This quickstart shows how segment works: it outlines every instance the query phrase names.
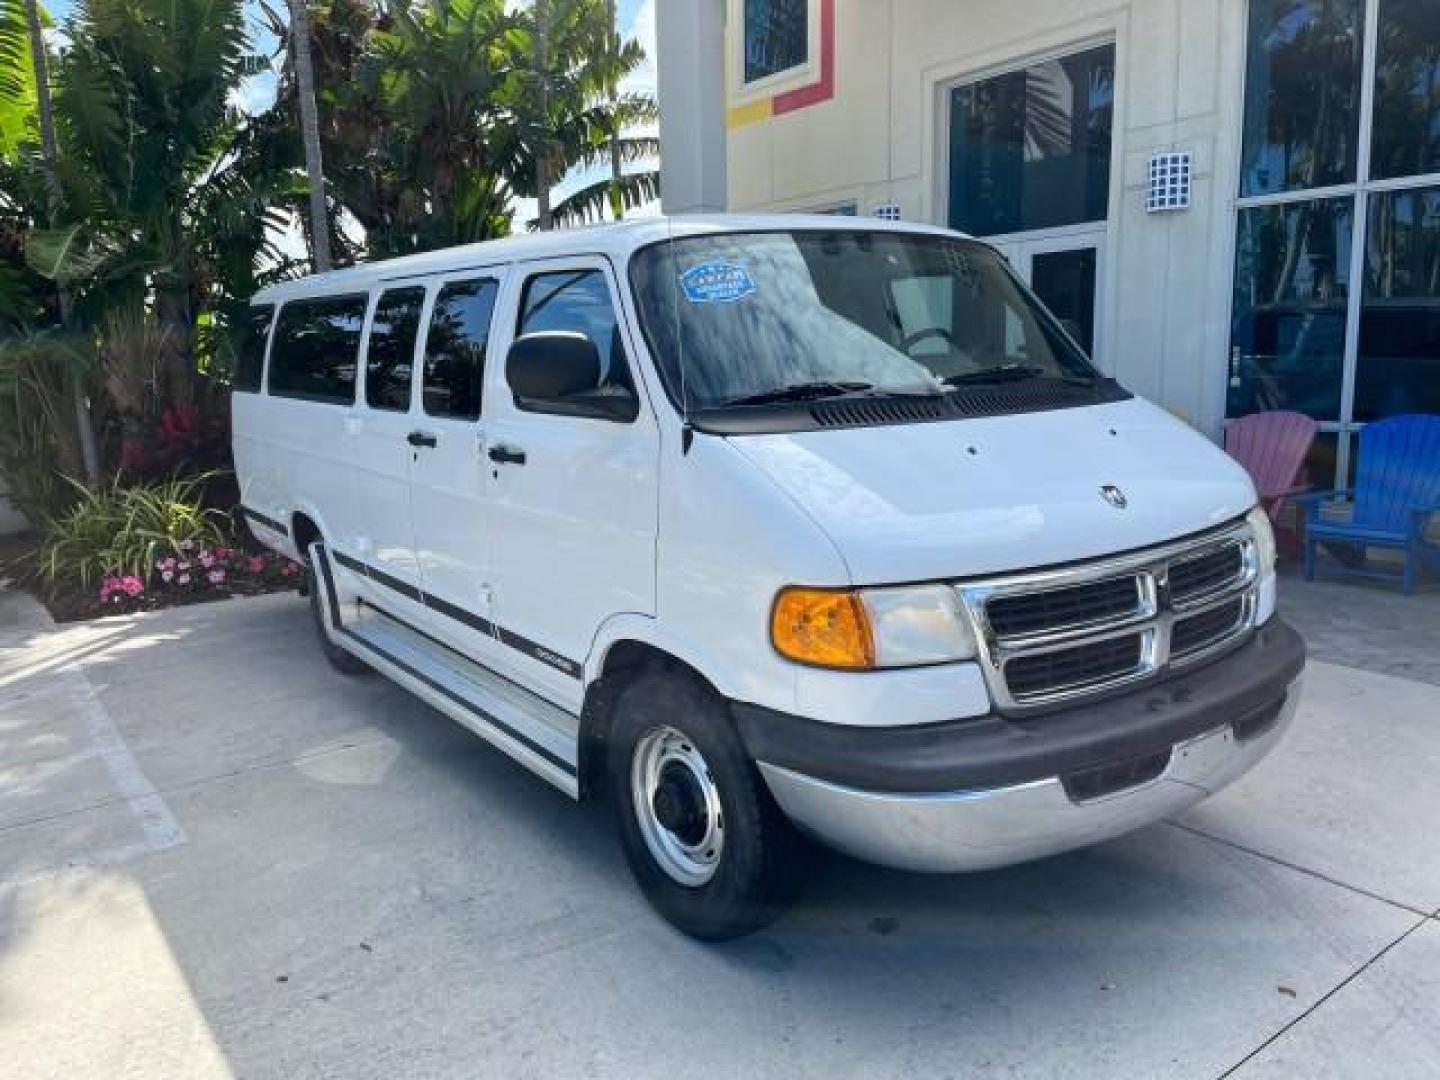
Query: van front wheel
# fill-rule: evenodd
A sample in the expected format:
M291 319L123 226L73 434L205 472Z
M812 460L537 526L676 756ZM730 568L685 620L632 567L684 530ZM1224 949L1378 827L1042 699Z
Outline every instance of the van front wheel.
M627 859L647 899L662 915L686 933L705 940L729 939L762 927L782 913L795 896L803 874L804 845L774 801L732 726L724 700L696 679L679 672L658 670L640 675L620 694L609 746L608 778Z

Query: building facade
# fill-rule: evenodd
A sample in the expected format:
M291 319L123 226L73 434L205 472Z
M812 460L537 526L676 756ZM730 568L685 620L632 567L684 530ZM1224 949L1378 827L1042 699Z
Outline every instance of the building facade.
M1227 417L1282 407L1309 413L1322 423L1311 476L1319 485L1345 484L1355 453L1355 431L1367 421L1401 412L1440 412L1440 0L668 0L660 5L661 104L667 101L667 40L708 51L668 63L670 86L683 79L692 97L682 116L667 108L666 135L686 123L688 149L704 128L687 123L723 115L724 190L729 209L851 212L948 225L995 242L1098 361L1128 386L1217 437ZM667 193L714 185L716 155L667 160ZM709 90L694 88L697 55L718 73Z

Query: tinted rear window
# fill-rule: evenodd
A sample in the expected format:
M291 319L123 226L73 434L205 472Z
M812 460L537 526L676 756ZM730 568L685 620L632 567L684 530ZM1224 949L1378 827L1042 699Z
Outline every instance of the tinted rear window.
M480 416L483 378L490 328L498 285L492 278L446 284L436 299L427 338L424 364L423 407L429 416L475 421Z
M386 291L379 300L372 321L366 360L366 401L373 409L404 412L409 410L415 348L425 296L424 287L408 287Z
M267 304L249 307L237 320L232 338L232 347L234 351L234 367L233 390L244 392L258 392L261 387L266 344L274 312L274 305Z
M354 402L357 359L367 297L362 294L289 302L281 308L272 344L268 387L271 395L345 404Z

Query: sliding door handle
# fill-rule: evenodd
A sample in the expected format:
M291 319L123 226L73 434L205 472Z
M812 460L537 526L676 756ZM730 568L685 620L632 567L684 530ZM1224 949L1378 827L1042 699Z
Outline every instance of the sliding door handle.
M526 453L522 450L501 444L489 446L488 456L491 461L500 464L524 465L526 461Z
M438 446L438 437L432 433L420 431L413 431L407 437L407 442L413 447L417 448L421 447L434 448Z

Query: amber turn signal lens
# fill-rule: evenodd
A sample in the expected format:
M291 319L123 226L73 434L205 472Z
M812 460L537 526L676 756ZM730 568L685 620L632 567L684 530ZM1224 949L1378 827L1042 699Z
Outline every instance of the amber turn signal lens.
M871 668L874 664L875 652L867 611L857 594L844 591L791 588L780 592L773 607L771 633L774 646L782 656L797 662L831 668L854 670Z

